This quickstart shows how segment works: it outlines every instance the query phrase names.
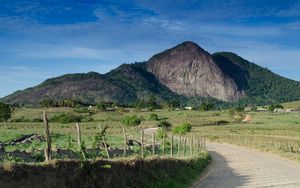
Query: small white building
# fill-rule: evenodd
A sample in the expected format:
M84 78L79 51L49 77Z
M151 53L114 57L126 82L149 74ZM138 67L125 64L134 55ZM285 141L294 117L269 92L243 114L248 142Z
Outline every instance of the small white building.
M192 110L192 107L184 107L185 110Z
M258 106L257 111L262 112L268 111L267 110L267 109L263 107L259 107Z

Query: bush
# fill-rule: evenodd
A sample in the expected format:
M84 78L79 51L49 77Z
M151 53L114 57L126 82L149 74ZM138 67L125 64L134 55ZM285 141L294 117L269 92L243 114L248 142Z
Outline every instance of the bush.
M166 121L162 121L158 123L158 127L163 129L164 130L169 130L172 126L172 124Z
M237 108L229 110L229 114L233 120L233 121L237 122L241 122L245 117L245 116L244 112L242 108Z
M51 122L60 123L65 123L63 124L70 123L81 122L83 118L82 116L78 116L70 113L63 113L56 115L51 118L50 120Z
M158 121L159 119L158 120L158 115L154 113L151 113L149 119L151 121Z
M96 106L98 110L105 111L107 109L107 105L103 102L101 102L96 105Z
M74 112L79 113L89 113L90 112L87 107L76 107L74 110Z
M207 103L203 102L200 106L199 109L202 111L208 111L212 109L213 109L214 105L213 103Z
M38 118L35 118L31 121L34 122L43 122L43 120Z
M127 126L137 126L141 123L142 119L139 117L135 115L131 115L133 116L127 116L123 118L122 119L122 123Z
M184 123L178 126L174 127L173 132L175 134L179 134L183 135L181 134L186 134L186 133L191 131L192 127L193 126L189 123Z
M166 139L167 136L166 131L167 130L165 130L161 128L160 127L157 131L157 138L162 139L163 139L164 135Z

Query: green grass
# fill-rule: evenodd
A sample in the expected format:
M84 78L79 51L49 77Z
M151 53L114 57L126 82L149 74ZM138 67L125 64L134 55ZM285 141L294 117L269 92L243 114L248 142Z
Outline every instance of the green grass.
M214 141L231 143L277 153L283 156L295 159L300 159L297 146L300 139L300 112L288 113L258 112L248 112L252 118L251 122L247 124L241 123L234 123L227 111L212 111L208 112L192 111L159 111L154 113L158 114L158 119L170 122L174 127L184 123L190 123L193 127L190 134L197 136L203 136ZM95 122L85 122L81 123L82 135L82 139L85 143L87 147L91 147L94 137L99 131L98 125L104 126L108 126L107 135L109 144L113 147L122 147L123 138L121 118L131 115L136 115L143 119L140 125L135 127L127 127L127 133L130 139L140 140L140 130L144 128L153 127L157 126L158 122L149 120L150 115L154 112L135 112L131 110L133 112L104 112L98 111L92 117ZM2 142L16 138L24 134L35 133L44 135L44 127L43 123L9 123L7 128L0 124L0 142ZM76 146L76 128L74 123L66 124L50 123L50 131L53 136L53 145L64 148L67 147L67 139L70 134L73 139ZM16 108L12 118L18 118L23 116L27 119L41 118L43 109L29 108ZM284 143L292 143L296 151L292 152L278 147L265 145L266 140L277 144ZM60 112L73 112L74 110L70 108L47 108L49 119ZM33 146L27 145L21 145L9 148L11 150L19 148L23 150L29 149ZM151 135L146 137L146 142L151 143ZM216 125L221 121L230 123L225 125ZM38 145L37 147L43 148L43 145Z
M283 106L286 108L292 108L299 109L300 107L300 101L292 101L294 102L284 103L283 102Z

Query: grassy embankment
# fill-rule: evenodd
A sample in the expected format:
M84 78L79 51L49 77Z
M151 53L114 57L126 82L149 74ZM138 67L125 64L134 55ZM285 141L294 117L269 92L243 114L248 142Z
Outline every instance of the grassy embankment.
M54 161L48 164L6 164L0 165L0 187L13 188L13 187L34 188L42 187L46 188L55 187L59 188L64 187L68 188L79 187L134 187L165 188L169 187L176 188L189 187L196 179L209 162L210 158L207 153L203 153L197 157L189 159L185 159L155 158L143 160L139 159L125 160L115 160L111 161L103 160L98 160L94 162L88 161L84 162L74 161Z

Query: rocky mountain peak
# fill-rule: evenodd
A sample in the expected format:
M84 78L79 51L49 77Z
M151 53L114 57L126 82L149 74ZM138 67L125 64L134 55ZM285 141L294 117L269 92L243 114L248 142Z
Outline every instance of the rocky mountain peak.
M226 76L214 61L211 55L200 47L200 46L193 42L188 41L180 44L172 48L153 56L147 63L147 70L155 75L159 81L175 93L190 97L212 97L224 101L234 101L244 96L243 91L240 91L234 80Z

